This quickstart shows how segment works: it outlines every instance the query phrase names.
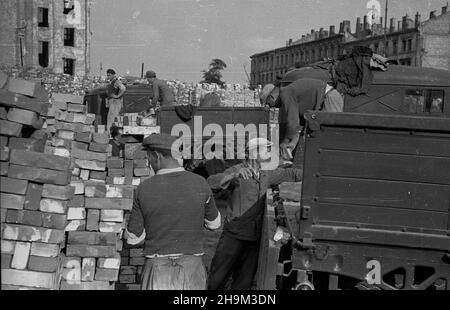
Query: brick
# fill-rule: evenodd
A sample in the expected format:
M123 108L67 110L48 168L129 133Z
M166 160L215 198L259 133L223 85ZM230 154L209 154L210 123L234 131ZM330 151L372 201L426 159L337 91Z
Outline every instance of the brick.
M67 201L58 200L52 199L42 199L40 203L40 211L50 213L65 214L67 211Z
M50 289L56 289L56 275L53 273L46 273L40 272L8 269L1 270L2 285L12 285L28 287Z
M69 201L68 206L69 207L84 207L85 203L85 199L83 195L75 195L72 200Z
M62 278L70 283L71 282L80 282L81 280L81 273L82 269L81 264L81 259L77 257L68 257L64 259L62 264L63 268L61 274Z
M80 171L80 178L81 180L85 180L85 181L89 180L90 172L92 171L88 170L82 169Z
M6 193L18 194L23 195L25 194L27 189L28 183L28 181L24 180L17 179L5 177L0 177L0 191Z
M125 185L121 186L115 185L106 185L106 198L126 198L133 199L134 193L134 187L132 186Z
M0 193L0 202L1 208L8 209L12 209L21 210L24 208L25 196L18 195L12 194Z
M42 197L47 198L62 200L70 200L74 197L75 189L75 188L70 185L64 186L58 186L50 184L44 184L43 188Z
M116 245L116 249L118 252L122 251L123 247L123 242L122 240L118 240ZM121 234L123 234L123 230L122 229Z
M133 161L133 167L136 168L145 168L149 166L148 160L146 159L138 159Z
M90 125L92 125L94 122L96 118L96 115L92 113L88 113L87 115L86 113L86 119L85 124Z
M9 163L7 162L0 162L0 176L6 176L8 175L9 167Z
M9 81L9 77L2 71L0 69L0 88L2 88L7 85L8 81Z
M132 275L136 274L136 270L137 270L136 266L120 266L120 275ZM119 281L120 283L120 280Z
M30 254L34 256L45 257L46 257L50 258L59 256L60 252L60 246L57 244L50 244L37 242L33 242L31 246L31 250Z
M107 153L108 149L108 144L102 144L93 142L89 144L89 151L95 152L106 153Z
M52 153L45 152L48 154L55 155L63 157L69 158L70 156L71 155L69 150L64 148L54 148Z
M89 146L87 143L80 142L74 141L73 140L71 146L72 150L75 149L85 151L87 151Z
M100 214L100 210L91 209L87 211L87 220L86 229L89 231L98 231L99 229Z
M150 176L152 174L152 170L149 168L135 168L134 171L134 176L138 177L145 176Z
M94 281L96 263L96 259L94 258L83 258L82 262L81 281L87 282L91 282Z
M63 147L69 149L71 147L72 143L72 141L56 137L53 137L51 141L50 140L51 146L56 147Z
M118 254L117 253L115 257L107 258L99 258L97 262L97 267L99 268L110 269L114 269L119 270L120 268L121 256Z
M5 120L0 120L0 135L15 137L20 137L23 126L23 125L13 122Z
M9 148L12 149L16 149L35 152L44 152L45 140L43 139L37 139L17 138L11 138L9 142Z
M116 251L116 247L114 246L103 246L95 245L97 246L87 245L78 245L68 244L67 247L67 255L71 256L84 257L110 257L115 255Z
M107 165L108 169L120 169L124 168L124 163L123 159L119 158L109 158L107 161Z
M39 227L19 225L9 224L5 224L3 228L2 235L3 239L20 241L52 243L60 243L64 241L65 236L64 231L60 230L50 229Z
M100 222L99 225L99 231L107 233L108 232L121 233L121 232L123 229L124 228L122 223L104 222Z
M5 223L6 221L7 211L9 210L2 208L0 208L0 223Z
M8 146L10 138L6 136L0 136L0 147Z
M75 136L75 135L74 131L62 130L58 130L57 133L57 137L64 139L73 140Z
M129 258L127 257L121 257L121 265L128 265L129 263Z
M134 173L134 167L133 169L134 164L133 160L125 160L124 165L125 173L125 177L129 177L132 178Z
M131 248L130 251L130 257L143 257L144 255L144 249L142 248Z
M70 169L70 159L58 156L44 154L36 152L32 152L20 150L11 150L11 163L24 166L36 167L49 169L61 171L66 171Z
M116 169L108 168L108 176L113 177L123 177L125 176L125 172L124 169Z
M77 132L75 135L75 141L80 142L86 143L90 143L92 139L92 135L91 132Z
M118 238L117 234L113 233L88 232L87 232L69 232L68 237L68 244L77 245L90 245L111 246L115 246Z
M81 176L80 175L81 169L76 167L74 169L73 167L72 173L72 177L77 177ZM73 179L74 178L72 178L72 182L70 183L74 182Z
M85 203L85 207L91 209L111 209L118 210L131 210L133 205L133 199L117 198L112 199L106 198L86 198Z
M14 250L13 258L11 264L11 268L23 270L27 267L29 256L30 255L31 243L29 242L16 242L15 251Z
M42 216L41 212L36 211L22 210L10 210L12 209L8 210L7 215L6 221L7 223L18 224L22 224L34 226L38 226L38 227L42 226Z
M136 283L136 276L133 274L120 274L119 277L119 283L123 284L127 284Z
M39 183L45 183L59 185L65 185L69 184L70 180L70 171L59 171L47 169L40 168L36 168L31 166L27 167L16 165L9 165L8 177L20 179L27 180Z
M101 212L100 216L100 220L104 222L111 222L122 223L124 219L124 215L123 210L111 210L105 209L100 211Z
M75 104L83 104L84 97L75 95L58 93L52 93L52 100L58 102L70 103Z
M36 112L40 114L44 114L44 115L48 114L49 107L49 103L44 100L34 99L36 98L30 98L26 96L8 91L6 90L0 89L0 105L11 107L15 107Z
M86 228L86 221L84 220L72 220L71 222L70 220L65 229L65 231L84 231Z
M98 268L96 270L95 276L95 280L100 281L117 281L118 279L119 274L119 270L112 269L108 269Z
M53 257L30 256L28 265L28 269L34 271L43 272L47 272L51 273L57 271L59 266L58 266L60 262L59 258Z
M96 290L114 290L114 285L112 282L106 281L95 281L89 282L73 283L69 283L65 280L61 281L61 290L87 290L91 291Z
M7 118L7 112L5 108L4 107L0 107L0 119L6 120Z
M109 142L109 138L108 133L102 133L104 134L97 133L93 133L92 138L94 142L102 144L108 144Z
M11 108L8 112L8 114L7 119L12 122L15 122L20 124L32 126L38 119L38 116L35 112L16 108Z
M13 255L9 254L1 253L1 269L7 269L11 268L12 258L13 260Z
M85 191L85 187L83 182L81 181L73 181L69 184L75 188L74 193L76 195L83 195Z
M46 100L49 98L49 94L42 84L35 82L19 79L10 78L8 84L7 90L13 93L16 93L24 95L35 98Z
M40 206L40 203L43 187L42 185L34 183L28 183L27 191L26 193L24 205L24 209L29 210L39 210Z
M107 155L106 153L102 153L86 151L81 150L77 149L73 149L72 152L72 156L75 158L83 160L89 160L102 162L106 162L107 160Z
M47 213L42 213L42 216L43 222L42 226L48 228L60 230L64 230L66 228L67 222L67 215L63 214Z
M67 103L65 102L57 101L52 98L52 105L55 109L55 113L56 115L56 111L61 110L67 110ZM53 116L55 116L54 114Z
M67 219L70 220L82 220L86 219L86 209L82 208L69 208L68 210Z
M100 184L102 185L90 185L85 187L85 197L94 198L105 198L106 196L106 185Z
M14 253L15 247L16 242L14 241L5 240L1 240L1 253L7 254L11 254L12 255Z
M97 161L89 160L75 159L75 166L80 168L82 169L98 171L105 171L106 169L106 163Z
M82 113L86 113L86 105L80 104L73 104L69 103L68 105L67 103L67 109L69 112Z
M138 178L133 178L132 181L132 185L135 186L139 186L141 182L142 178L140 177L136 177Z
M98 180L105 181L107 176L105 171L91 171L90 175L90 179L93 179Z
M129 259L129 264L133 266L143 266L145 263L146 258L144 257L133 257Z
M125 183L125 177L114 177L108 176L106 180L106 183L116 185L124 185Z
M78 123L74 123L70 122L70 123L60 120L56 120L54 126L57 131L60 130L65 131L74 132L74 136L76 140L76 137L77 133L87 132L91 130L90 126Z
M10 151L9 147L3 146L4 147L0 147L0 161L8 161L10 156Z

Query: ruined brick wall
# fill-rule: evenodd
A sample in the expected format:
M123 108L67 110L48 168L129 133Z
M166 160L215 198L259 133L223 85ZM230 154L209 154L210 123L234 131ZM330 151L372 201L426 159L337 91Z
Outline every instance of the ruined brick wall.
M435 18L431 19L424 23L422 27L423 45L422 67L450 70L450 11Z

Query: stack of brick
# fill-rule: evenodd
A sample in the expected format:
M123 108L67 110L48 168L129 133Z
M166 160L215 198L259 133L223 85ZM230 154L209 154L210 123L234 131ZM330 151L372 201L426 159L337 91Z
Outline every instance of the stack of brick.
M67 220L67 205L75 191L70 185L70 159L59 156L44 154L45 137L39 129L44 122L42 116L48 109L48 95L41 85L21 80L0 78L1 83L4 88L0 90L0 141L1 147L0 160L1 232L1 267L2 289L59 289L61 263L60 252L64 245Z

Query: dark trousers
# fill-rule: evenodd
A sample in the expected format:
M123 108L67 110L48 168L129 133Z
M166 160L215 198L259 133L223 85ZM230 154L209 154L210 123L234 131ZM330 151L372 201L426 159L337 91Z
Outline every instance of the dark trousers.
M232 276L231 290L249 290L252 288L253 280L257 270L259 251L259 241L246 241L237 239L222 233L214 256L211 264L209 277L207 282L209 290L223 290L230 276Z

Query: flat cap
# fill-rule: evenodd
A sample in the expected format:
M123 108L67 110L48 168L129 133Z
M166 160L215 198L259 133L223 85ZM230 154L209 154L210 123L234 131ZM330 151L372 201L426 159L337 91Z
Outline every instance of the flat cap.
M173 143L179 138L166 134L162 133L163 134L153 134L145 138L142 143L143 147L143 148L153 150L165 150L172 151L172 147Z
M150 70L146 72L145 77L148 78L156 78L156 73L154 71Z

